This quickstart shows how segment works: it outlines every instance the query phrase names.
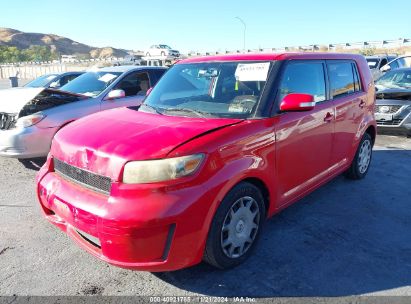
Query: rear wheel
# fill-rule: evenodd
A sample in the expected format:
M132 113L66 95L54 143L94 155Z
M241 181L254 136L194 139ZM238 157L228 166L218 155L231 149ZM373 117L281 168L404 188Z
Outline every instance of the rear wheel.
M350 167L346 172L346 177L352 179L356 180L364 178L367 173L368 172L372 157L372 153L373 143L371 136L367 133L365 133L358 147L356 154L352 163Z
M161 52L161 56L165 56L165 52Z
M243 262L250 256L253 249L260 234L265 217L265 211L264 200L260 190L255 186L246 182L242 182L233 188L225 197L217 211L212 222L207 241L204 256L204 260L208 263L218 268L223 269L235 267Z
M150 53L147 52L146 55L146 57L150 57L151 56Z

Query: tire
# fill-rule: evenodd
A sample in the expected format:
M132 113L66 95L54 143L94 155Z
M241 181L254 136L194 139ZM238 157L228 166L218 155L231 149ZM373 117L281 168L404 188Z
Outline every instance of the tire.
M165 56L165 52L161 52L161 56Z
M146 57L151 57L150 53L147 52L146 55Z
M247 182L241 182L228 192L217 210L210 227L203 259L204 261L213 266L222 269L228 269L236 266L244 262L251 254L259 238L266 215L264 200L260 190L255 186ZM231 242L228 236L231 236Z
M353 161L349 169L345 172L345 176L350 179L357 180L361 179L365 177L369 170L370 165L372 157L372 153L373 141L371 137L368 133L365 133L361 140L356 153ZM365 156L368 160L363 160Z

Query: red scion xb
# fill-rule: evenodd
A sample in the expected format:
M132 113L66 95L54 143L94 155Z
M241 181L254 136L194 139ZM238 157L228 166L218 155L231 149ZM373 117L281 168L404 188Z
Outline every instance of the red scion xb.
M229 268L239 264L249 257L261 232L264 220L290 205L341 173L352 179L362 179L369 169L376 132L374 113L375 91L371 73L363 56L348 54L286 53L282 54L248 54L204 57L180 61L167 72L147 97L142 106L105 111L74 122L56 134L46 163L37 175L38 198L47 219L66 233L80 246L99 259L120 267L152 271L170 271L193 265L203 260L219 268Z

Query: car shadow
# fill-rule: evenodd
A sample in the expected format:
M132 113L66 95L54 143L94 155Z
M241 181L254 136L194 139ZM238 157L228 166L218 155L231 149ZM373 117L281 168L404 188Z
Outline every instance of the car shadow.
M215 269L205 263L186 269L172 272L154 273L156 277L179 288L189 291L212 296L238 296L261 297L289 296L293 297L310 296L348 296L381 291L411 285L411 162L411 150L374 150L372 167L364 180L352 181L340 176L266 222L262 236L251 258L244 264L236 268L225 271Z
M24 167L28 169L37 171L43 166L47 159L46 157L41 157L37 158L23 159L18 159L18 160Z

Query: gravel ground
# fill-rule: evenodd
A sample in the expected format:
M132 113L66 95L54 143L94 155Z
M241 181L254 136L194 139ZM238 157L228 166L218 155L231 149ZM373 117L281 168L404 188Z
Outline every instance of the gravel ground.
M228 271L217 271L204 263L185 270L166 273L154 273L123 270L103 263L85 252L77 246L64 234L45 220L36 201L34 179L36 170L27 168L17 160L0 158L1 173L0 180L0 295L165 295L172 296L193 295L271 297L284 296L344 296L370 294L377 295L411 295L411 186L411 139L391 136L379 136L369 174L364 180L354 182L339 177L273 218L267 222L261 239L252 258L239 267Z

